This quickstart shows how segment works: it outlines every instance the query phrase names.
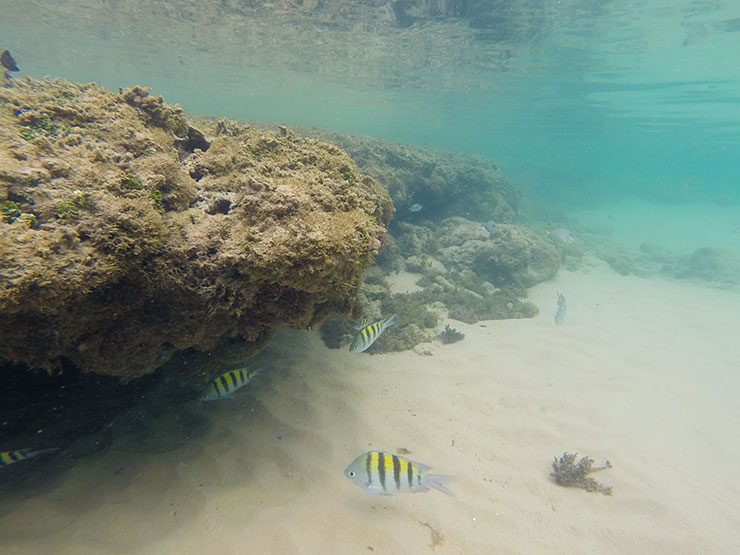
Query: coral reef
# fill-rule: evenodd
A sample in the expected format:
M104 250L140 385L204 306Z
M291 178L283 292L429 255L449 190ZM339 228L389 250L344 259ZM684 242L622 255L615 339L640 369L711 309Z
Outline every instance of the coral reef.
M599 492L609 496L612 492L612 488L599 483L588 475L594 472L612 467L610 462L606 461L604 465L600 467L593 467L594 460L585 456L575 463L578 453L569 453L565 452L560 458L554 458L552 465L553 473L552 471L551 476L558 485L569 487L578 487L590 492Z
M478 157L441 152L368 138L308 129L306 133L335 142L347 150L363 171L378 179L387 186L398 213L391 226L393 238L387 242L376 262L385 271L398 273L403 269L423 275L418 284L423 290L404 297L390 291L387 285L366 283L359 298L364 312L380 316L380 308L399 314L399 326L379 339L370 351L410 348L420 342L431 341L439 334L438 321L433 324L425 314L426 310L471 323L485 319L532 317L538 313L537 307L525 300L527 288L554 276L571 245L564 247L556 244L545 235L513 223L521 203L520 194L492 162ZM331 345L344 344L348 332L335 329Z
M59 81L18 79L12 88L0 89L0 254L0 358L51 370L69 362L84 370L128 379L147 374L183 349L210 350L233 338L243 339L241 355L260 348L278 326L308 327L334 312L350 310L362 273L380 249L393 208L387 192L372 178L364 175L338 146L283 131L266 131L225 121L191 121L177 108L139 87L115 93L93 85L78 85Z
M426 220L437 222L452 216L461 216L473 220L509 223L513 221L521 202L520 193L505 177L493 162L481 157L437 151L358 136L310 129L307 133L340 145L351 155L362 171L376 178L388 188L401 220L410 223L418 223ZM411 209L415 203L422 207L418 212Z
M489 281L498 287L509 286L527 288L553 277L559 268L561 256L556 246L541 235L530 229L513 225L498 224L501 233L491 238L487 230L480 224L459 217L446 219L442 224L436 236L441 246L437 257L447 268L460 271L470 269L482 279Z
M476 159L426 151L375 140L320 133L339 142L356 156L363 171L381 177L387 183L399 210L391 227L394 235L376 261L379 267L366 275L359 299L365 313L376 317L391 312L399 315L398 325L379 339L368 352L406 349L437 338L440 314L469 323L485 319L524 318L536 315L539 308L526 300L527 288L554 277L571 242L565 248L553 242L547 235L522 226L509 223L515 216L519 201L518 194L491 163L483 170ZM421 274L417 284L422 290L410 294L396 293L376 274L399 272L403 269ZM335 322L324 329L326 345L339 346L345 344L352 330ZM409 210L417 203L424 205L420 210ZM462 215L472 215L487 224L470 219Z

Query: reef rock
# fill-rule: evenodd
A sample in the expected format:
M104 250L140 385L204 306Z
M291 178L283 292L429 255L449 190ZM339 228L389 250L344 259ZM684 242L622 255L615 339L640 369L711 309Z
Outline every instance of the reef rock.
M54 81L15 80L14 86L0 91L0 358L50 370L70 362L84 370L130 379L150 372L180 350L210 350L222 342L241 338L256 349L279 326L306 327L333 312L347 310L357 290L362 272L380 249L393 208L387 192L373 179L362 174L348 155L335 145L294 135L284 128L271 132L224 121L193 123L177 108L139 87L117 93L96 86Z
M364 137L313 130L308 130L311 135L337 143L349 153L363 171L377 179L388 188L401 220L412 223L427 220L438 222L448 217L459 216L474 220L508 223L512 222L519 208L521 197L520 193L508 180L493 162L482 157L446 152L441 152Z
M447 268L460 271L471 270L480 278L488 281L497 287L510 286L527 288L553 277L560 266L561 254L553 243L547 238L530 229L513 225L497 224L498 232L493 238L489 238L489 233L483 225L461 218L450 218L443 223L436 237L442 246L436 256Z

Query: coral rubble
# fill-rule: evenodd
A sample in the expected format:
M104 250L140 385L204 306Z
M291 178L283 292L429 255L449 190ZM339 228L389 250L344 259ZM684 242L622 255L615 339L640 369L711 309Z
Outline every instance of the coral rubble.
M93 85L78 85L60 81L21 79L0 92L0 359L53 370L68 361L84 370L128 379L148 373L184 349L208 350L234 338L242 338L248 348L258 349L278 326L306 327L337 311L348 311L364 270L379 252L393 208L387 192L372 178L364 175L340 147L282 130L271 132L224 121L191 121L177 108L139 87L116 93Z

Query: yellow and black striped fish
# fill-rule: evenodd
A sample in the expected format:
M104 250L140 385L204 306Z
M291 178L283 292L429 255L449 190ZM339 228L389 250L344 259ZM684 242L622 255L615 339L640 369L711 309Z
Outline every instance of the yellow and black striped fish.
M229 397L236 391L250 382L254 377L260 373L260 369L252 371L244 367L222 373L210 382L199 398L199 400L206 401L213 401Z
M25 448L23 449L0 452L0 466L6 466L44 454L58 451L58 448L51 448L36 450Z
M393 325L396 320L396 315L393 314L379 321L366 325L360 329L358 333L353 340L350 346L350 352L362 352L369 348L378 338L383 332L387 328Z
M399 493L413 492L424 492L432 488L436 489L448 495L454 495L444 484L456 480L452 476L428 474L429 466L412 461L404 457L377 450L373 450L357 457L345 470L345 476L357 485L371 493L391 495Z

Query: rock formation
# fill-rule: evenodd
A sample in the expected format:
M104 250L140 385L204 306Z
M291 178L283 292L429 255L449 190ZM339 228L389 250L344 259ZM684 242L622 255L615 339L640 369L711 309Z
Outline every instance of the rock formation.
M283 127L271 132L225 121L192 123L180 110L138 87L116 93L96 86L54 81L17 80L12 88L0 88L0 358L50 370L70 362L86 371L129 379L149 373L180 350L210 350L223 341L240 338L256 350L278 326L307 327L335 311L348 310L362 273L380 249L393 208L388 194L374 179L362 174L348 155L335 145L297 136Z

